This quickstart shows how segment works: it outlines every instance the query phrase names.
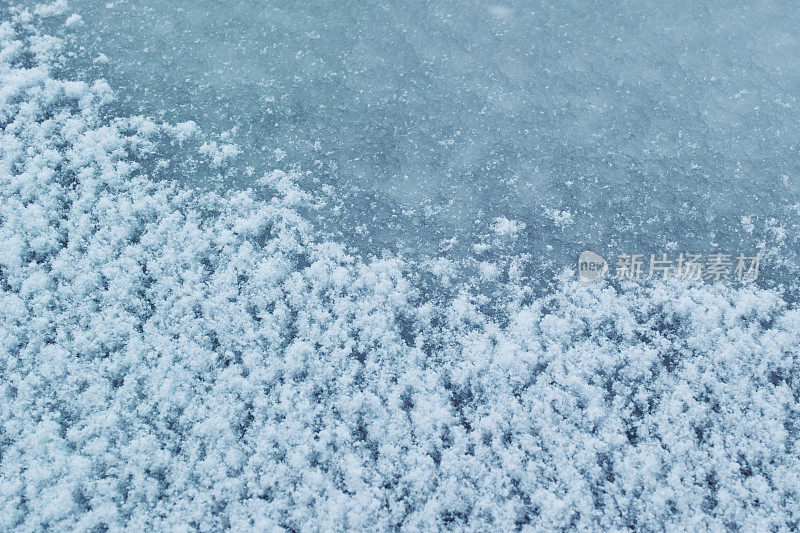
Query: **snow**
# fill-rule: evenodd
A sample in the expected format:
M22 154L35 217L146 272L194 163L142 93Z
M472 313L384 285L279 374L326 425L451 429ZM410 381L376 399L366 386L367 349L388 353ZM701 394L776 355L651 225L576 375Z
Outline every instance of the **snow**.
M391 253L365 258L319 232L312 218L325 202L302 187L303 171L277 168L260 174L252 189L203 190L181 174L209 158L212 172L223 172L237 151L235 143L213 138L192 121L172 125L135 115L118 115L108 82L65 78L57 66L65 43L45 32L54 17L63 25L67 6L58 2L33 10L13 11L0 28L0 428L0 530L389 530L639 529L648 530L794 530L800 522L800 310L778 289L720 284L582 284L566 271L546 295L536 295L519 256L492 255L477 262L481 285L459 280L455 260L434 257L422 268ZM499 247L528 226L514 218L488 219ZM502 20L514 16L511 7L496 5L489 12ZM777 235L781 224L764 219L758 225Z
M83 23L82 22L82 18L80 15L76 14L72 14L66 19L65 24L68 27Z

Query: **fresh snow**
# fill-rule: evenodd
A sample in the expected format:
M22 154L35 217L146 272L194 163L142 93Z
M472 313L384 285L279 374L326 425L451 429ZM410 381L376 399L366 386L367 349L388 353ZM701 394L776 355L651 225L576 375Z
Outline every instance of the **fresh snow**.
M331 205L302 187L304 173L275 168L253 181L252 189L217 192L186 186L188 172L221 172L239 149L232 139L210 138L192 121L171 125L138 116L114 114L114 93L105 81L69 79L60 73L64 43L44 30L78 22L62 1L27 10L0 8L0 220L0 531L433 530L795 530L800 522L800 311L777 290L728 284L580 284L567 271L544 296L536 294L519 255L490 255L477 262L481 285L463 283L452 260L443 257L418 266L390 254L366 259L319 233L310 217ZM526 227L520 220L493 218L487 245L499 249ZM510 7L490 6L492 17L513 17ZM570 217L559 209L550 216L562 226Z

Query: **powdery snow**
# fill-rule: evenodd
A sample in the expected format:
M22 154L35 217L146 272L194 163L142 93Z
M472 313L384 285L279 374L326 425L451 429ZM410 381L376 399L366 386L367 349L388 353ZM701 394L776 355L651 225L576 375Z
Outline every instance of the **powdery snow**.
M800 313L774 292L747 287L658 285L615 288L579 285L565 276L550 296L534 299L514 268L485 267L487 277L502 278L493 302L462 286L450 296L423 297L416 287L417 273L392 256L366 262L317 237L300 212L313 201L283 172L265 176L263 186L276 188L272 201L257 201L249 190L215 194L183 189L149 173L159 140L200 136L193 123L170 127L136 117L100 118L111 97L107 84L57 79L48 65L58 53L58 40L39 33L38 18L65 10L58 1L33 13L19 12L0 25L0 475L0 530L250 530L521 529L796 529L800 518L799 377ZM222 166L227 149L207 142L200 148ZM522 227L499 219L495 230L506 235Z

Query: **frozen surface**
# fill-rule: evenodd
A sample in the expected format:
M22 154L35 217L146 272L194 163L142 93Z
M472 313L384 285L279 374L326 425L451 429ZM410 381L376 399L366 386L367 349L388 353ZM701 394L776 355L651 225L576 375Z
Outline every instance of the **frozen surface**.
M670 242L682 250L748 252L770 238L769 219L786 229L797 249L800 154L800 38L800 13L792 1L501 2L453 1L368 2L290 1L168 1L124 0L106 3L91 1L74 3L86 22L76 29L86 64L78 64L79 74L102 75L122 94L126 110L175 121L196 120L205 131L230 132L244 152L239 165L264 170L297 166L320 182L335 187L338 210L323 213L319 225L365 253L400 249L412 258L440 253L460 261L483 239L495 217L506 217L527 224L515 249L533 254L536 262L571 263L583 248L603 253L662 253ZM254 180L242 171L224 180L223 186L246 187ZM567 224L555 224L553 212L572 215ZM752 217L756 233L743 230L742 217ZM93 61L103 53L110 61Z
M732 216L742 225L727 237L753 239L776 264L792 254L797 126L791 64L793 11L786 6L675 9L645 18L564 7L561 11L472 4L462 9L373 10L308 8L305 18L272 8L276 28L300 23L353 50L371 76L390 78L374 48L408 23L408 76L397 87L420 86L407 105L384 99L374 82L360 102L400 127L394 142L368 149L385 127L358 113L356 68L338 85L301 61L296 76L271 74L276 101L341 101L343 109L292 115L272 102L282 123L251 134L253 112L226 115L224 103L262 97L229 78L208 76L221 103L212 107L187 78L223 68L210 43L239 38L235 30L194 31L210 67L183 72L147 61L147 49L170 59L173 50L145 31L124 49L125 26L137 17L168 21L134 3L79 4L68 10L59 3L26 11L0 7L0 530L477 530L551 529L792 530L800 524L800 312L786 294L762 287L721 284L580 285L569 271L540 297L515 246L578 246L585 235L654 241L682 237L697 247L724 236L707 233L715 221ZM425 191L414 179L461 191L463 210L485 208L485 231L440 210L429 223L457 242L493 232L479 288L459 280L453 258L428 254L424 230L411 239L415 260L367 257L348 223L373 224L354 215L376 190L375 217ZM497 52L524 43L519 21L532 10L541 18L538 62ZM533 163L541 150L539 182L521 170L518 183L489 184L492 156L503 169ZM505 126L444 146L421 139L467 124ZM363 20L390 28L362 42L344 29ZM309 144L315 127L331 153L316 168ZM391 168L406 169L412 184L390 194ZM221 9L211 20L239 17L265 29L252 12ZM329 53L329 62L345 61L335 47L307 44L304 53ZM412 218L401 219L380 238L403 238ZM131 74L135 52L157 81ZM265 70L288 64L293 51L262 61ZM606 80L595 100L581 73ZM166 96L164 79L171 77L188 96ZM675 39L645 40L645 32L670 29ZM117 93L94 72L104 66L119 86ZM484 123L467 110L481 100L489 116ZM520 141L525 121L537 128L530 145ZM476 64L456 53L475 42ZM707 17L718 25L712 33L695 24ZM503 159L487 146L514 146ZM90 24L109 34L93 44ZM700 212L678 209L683 194ZM664 70L642 68L649 53ZM659 205L664 210L650 226L645 218ZM513 112L527 103L545 114ZM341 237L329 236L341 216ZM226 120L240 129L223 136ZM427 105L432 118L416 124ZM257 155L255 138L268 147Z

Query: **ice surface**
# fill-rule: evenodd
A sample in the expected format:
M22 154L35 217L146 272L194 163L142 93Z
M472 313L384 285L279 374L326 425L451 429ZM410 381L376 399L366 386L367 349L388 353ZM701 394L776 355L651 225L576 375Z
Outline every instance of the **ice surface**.
M268 72L303 51L309 63L295 64L298 80L271 72L279 124L252 133L250 99L264 95L239 83L212 51L236 57L235 41L260 24L253 9L206 6L178 29L150 3L54 3L24 11L0 6L0 530L512 530L516 529L793 530L800 524L800 312L784 291L728 284L581 285L567 272L545 296L538 296L519 252L550 244L555 254L583 243L581 234L658 244L670 238L692 245L743 238L758 243L776 261L794 250L796 116L791 63L793 13L787 5L657 5L649 19L632 15L633 5L523 9L514 4L409 4L408 8L355 5L270 9L282 46L261 64ZM405 217L382 236L360 215L372 191L375 216L389 217L390 207L435 189L437 183L468 212L482 209L483 230L431 200L432 220L455 253L427 254L425 240L440 245L427 229L414 235L415 261L350 253L351 223L364 224L373 239L405 238ZM394 30L405 37L408 102L385 101L375 81L398 70L378 66ZM371 152L367 135L384 132L359 106L369 103L376 115L398 123L397 138ZM343 108L290 115L291 105L336 96ZM488 181L496 170L529 164L542 170L499 185ZM437 143L450 126L485 128L446 147ZM334 83L311 64L318 53L348 75ZM477 290L458 276L469 253L483 282ZM390 189L392 167L409 172L409 186ZM725 217L735 218L741 229L707 231ZM183 71L168 63L186 52L194 59ZM208 94L191 88L202 71L208 73ZM163 22L127 42L143 20ZM467 111L479 100L487 107L485 122ZM584 77L605 80L595 100ZM542 51L511 57L511 44ZM530 145L518 135L527 120L533 126ZM199 185L220 175L220 193ZM522 37L538 27L545 37L526 43ZM228 61L235 71L260 63L253 61ZM162 39L178 35L186 41L174 48ZM344 30L362 23L369 38ZM684 198L700 211L674 209ZM341 238L328 236L341 215ZM545 115L513 111L528 104ZM229 22L206 32L208 20ZM243 115L224 110L240 101ZM361 101L352 90L366 83Z
M105 76L123 95L128 111L180 121L196 120L205 131L230 131L243 149L242 165L262 170L295 165L334 188L339 209L324 213L319 225L367 253L398 248L413 257L441 254L460 262L488 233L491 222L501 215L527 224L514 250L564 266L586 247L602 254L663 252L670 242L682 250L749 252L769 238L766 221L773 217L792 237L784 253L796 258L800 184L797 179L800 139L797 91L800 86L800 15L792 2L470 2L439 0L402 2L170 1L129 0L107 3L88 1L73 4L83 18L77 41L92 59L103 52L111 62L78 66L79 73ZM253 181L243 171L226 180L226 186L243 187ZM547 213L568 213L576 223L560 227ZM752 216L758 228L755 235L743 231L741 217ZM454 246L441 245L456 236Z

